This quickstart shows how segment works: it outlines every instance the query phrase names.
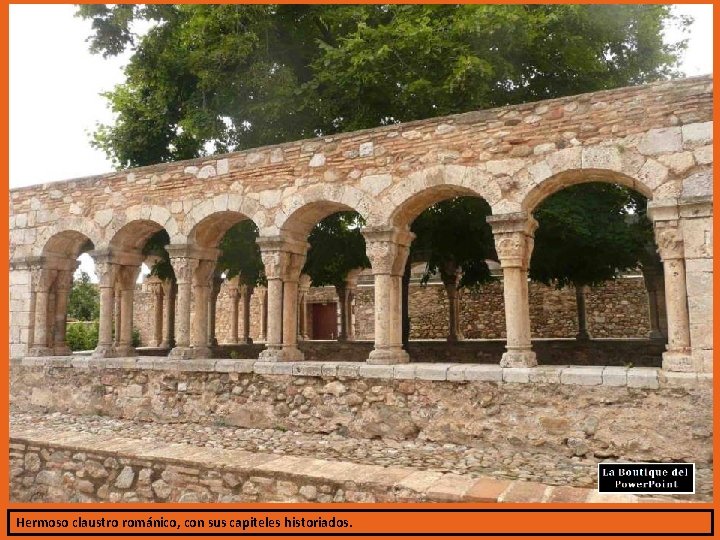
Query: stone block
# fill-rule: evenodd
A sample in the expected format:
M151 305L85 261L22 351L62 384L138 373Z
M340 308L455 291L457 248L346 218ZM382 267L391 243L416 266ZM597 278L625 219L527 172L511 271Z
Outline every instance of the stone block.
M393 366L393 379L416 379L416 374L417 364L401 364Z
M652 129L647 131L638 144L638 151L645 155L652 155L675 152L681 152L683 145L683 138L679 127Z
M544 502L546 493L550 489L546 485L534 482L519 481L515 481L498 497L498 502L508 502L535 503Z
M393 374L394 366L390 365L372 365L364 364L359 367L358 373L360 377L368 378L372 378L393 379Z
M468 477L455 474L446 474L430 486L425 492L428 499L433 501L442 502L458 502L463 501L465 494L475 485L476 480Z
M529 368L528 378L530 383L541 383L560 384L560 377L562 370L569 366L537 366L533 368Z
M627 387L658 389L659 387L659 371L657 368L639 367L632 368L629 368L627 372Z
M502 379L506 383L528 383L530 380L530 372L536 368L522 367L512 367L510 368L503 368Z
M602 384L605 386L627 386L627 367L619 366L606 366L602 373Z
M489 478L476 479L476 483L465 493L464 500L472 502L497 502L501 495L508 489L512 482L509 480Z
M682 137L683 145L687 148L691 148L711 144L713 140L713 124L712 120L707 122L686 124L682 126Z
M698 377L697 373L691 372L682 372L660 371L658 379L661 386L686 388L691 389L697 387Z
M444 476L443 473L435 471L415 471L402 479L393 486L400 489L406 489L420 493L424 492L437 482Z
M453 365L450 365L447 371L447 381L461 381L465 380L465 370L468 365L462 364L457 364Z
M358 378L359 374L359 368L365 364L350 362L338 364L337 372L337 376L339 377Z
M592 490L568 486L553 486L547 497L546 502L553 503L581 503L586 501Z
M495 364L482 364L478 365L467 365L464 372L465 374L465 379L469 381L492 381L501 382L503 379L503 368Z
M416 378L422 380L447 380L447 372L451 364L418 364L416 370Z
M307 376L320 377L322 374L322 367L321 363L305 362L294 362L293 365L293 375Z
M561 384L578 385L584 385L588 386L595 385L601 385L603 381L603 373L604 367L600 366L592 366L586 367L571 367L562 370L561 377Z
M267 362L273 366L270 369L270 373L274 375L291 375L295 374L295 363L291 362Z

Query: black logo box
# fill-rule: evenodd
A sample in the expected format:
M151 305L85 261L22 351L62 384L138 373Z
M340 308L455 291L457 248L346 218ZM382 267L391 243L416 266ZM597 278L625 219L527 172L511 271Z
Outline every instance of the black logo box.
M598 492L603 493L663 494L695 494L695 463L634 463L598 463Z

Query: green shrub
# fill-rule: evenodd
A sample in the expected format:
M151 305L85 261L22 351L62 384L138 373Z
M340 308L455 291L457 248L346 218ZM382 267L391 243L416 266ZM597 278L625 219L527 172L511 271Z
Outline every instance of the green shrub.
M96 348L98 341L99 323L96 321L91 323L76 322L72 323L68 323L66 331L66 342L72 351L91 350Z

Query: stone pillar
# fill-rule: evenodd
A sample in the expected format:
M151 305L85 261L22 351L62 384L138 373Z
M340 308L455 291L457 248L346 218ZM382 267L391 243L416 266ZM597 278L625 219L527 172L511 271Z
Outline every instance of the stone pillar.
M199 260L188 255L181 248L171 249L166 248L170 254L170 259L176 278L177 284L175 345L170 353L170 357L187 359L192 357L192 350L190 346L191 291L194 273L199 264Z
M209 295L208 310L208 347L217 346L218 344L216 333L216 324L217 298L218 298L223 280L219 275L214 275L211 282L211 286Z
M664 303L664 291L661 293L664 288L664 281L662 278L662 269L657 267L648 265L642 268L643 277L648 299L648 315L650 330L648 335L649 339L656 340L666 340L666 335L662 319L664 318L665 309L660 303Z
M243 318L242 316L243 329L241 342L245 344L252 344L253 340L250 336L250 305L254 287L250 285L242 285L240 292L240 298L243 307L242 312Z
M194 316L191 322L191 346L193 350L192 354L194 358L211 358L211 351L209 345L210 337L208 333L210 312L209 311L212 288L213 274L215 266L215 261L205 260L200 260L194 275L193 287L195 302Z
M362 269L358 268L350 271L345 278L346 304L346 323L347 341L354 341L355 339L354 301L357 291L358 279Z
M53 351L55 355L69 355L73 353L66 342L67 314L67 310L68 302L73 280L73 270L60 270L58 274L56 281L55 319Z
M168 279L162 282L162 289L164 296L164 314L163 333L162 340L159 347L168 349L174 347L175 343L174 331L175 321L175 305L176 285L172 279Z
M347 327L347 316L348 292L345 284L339 286L335 286L337 297L338 295L338 302L340 323L340 327L337 340L341 342L347 341L348 332Z
M268 291L267 287L263 287L260 294L260 301L261 307L260 312L260 324L258 340L261 341L266 341L267 339L268 304L267 306L268 298Z
M119 342L121 331L121 311L122 299L121 295L122 291L118 283L116 282L113 293L114 297L113 311L114 319L113 342L113 348L116 348Z
M56 279L57 271L46 269L42 264L31 267L31 276L33 288L35 295L35 312L33 342L28 352L28 356L49 356L53 354L52 350L49 346L50 339L49 332L49 311L50 289L53 282Z
M289 254L278 250L263 249L261 244L261 255L265 269L265 273L267 280L267 311L266 334L266 348L259 354L259 359L267 361L278 361L282 347L283 301L283 282L282 278Z
M92 356L100 359L114 356L113 337L113 315L115 303L115 291L116 279L118 271L118 265L111 262L104 258L95 257L95 269L99 278L100 304L98 344Z
M153 319L153 326L152 337L148 343L148 347L160 347L163 341L164 307L165 294L162 282L156 277L148 277L146 281L147 289L152 295L154 300L153 305L154 310Z
M414 235L406 229L393 228L385 229L366 228L363 232L366 242L366 252L371 263L375 284L375 341L374 348L367 361L372 364L392 364L409 362L409 356L402 346L402 313L401 304L402 288L401 279L409 251L409 247Z
M235 277L228 281L229 287L229 293L231 304L231 316L229 344L238 344L239 307L240 294L239 285L239 279Z
M311 286L311 279L309 275L305 274L301 274L298 284L299 297L298 304L299 304L298 339L304 341L309 339L308 333L307 314L307 295Z
M497 252L503 272L503 281L506 327L506 350L499 364L504 367L532 367L537 365L537 360L531 346L528 282L527 271L534 243L534 232L537 227L537 221L525 212L503 215L491 215L486 218L492 228Z
M282 334L283 338L282 353L282 361L298 361L303 360L304 355L297 347L298 309L298 283L301 271L304 265L306 258L305 254L290 252L288 258L288 263L284 273L283 296L283 319Z
M693 371L690 337L683 240L677 221L655 221L655 235L658 246L658 251L663 264L668 331L667 351L663 355L663 369L671 371Z
M119 337L115 351L116 356L122 357L135 356L136 352L132 342L133 318L134 290L140 266L121 266L118 273L118 281L121 291L121 301L120 316L121 320Z

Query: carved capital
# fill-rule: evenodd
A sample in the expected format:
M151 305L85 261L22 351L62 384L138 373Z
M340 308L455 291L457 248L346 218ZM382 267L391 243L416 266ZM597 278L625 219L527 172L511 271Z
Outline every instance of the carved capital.
M298 290L301 295L306 294L309 290L311 286L311 277L306 274L301 274L299 280Z
M49 269L41 265L33 265L29 267L31 278L32 289L37 292L48 292L56 278L58 273L58 270Z
M366 228L363 232L366 242L366 252L371 264L373 274L402 275L409 251L409 247L415 235L406 229L393 228L389 229L372 229Z
M184 284L191 283L193 279L193 276L199 264L199 260L194 258L183 256L176 257L171 257L170 261L176 277L177 284Z
M134 289L140 270L140 266L122 266L118 266L117 275L117 280L120 287L123 290Z
M216 264L216 261L212 260L199 260L195 270L193 283L198 286L207 287L213 287L215 277L214 272Z
M73 276L74 272L70 270L63 270L58 272L56 282L56 286L58 291L69 291L72 287L73 280Z
M116 278L118 273L119 265L116 264L107 260L95 260L95 270L99 280L99 286L102 288L110 288L115 286Z
M261 250L261 256L265 269L265 273L268 280L282 279L285 273L290 255L288 252L277 250Z
M684 247L682 235L679 229L673 226L659 227L656 226L655 233L659 253L662 260L680 259L684 257Z
M496 249L502 267L516 267L527 268L534 245L534 233L538 224L536 220L525 212L520 212L512 214L487 216L487 222L492 226Z

